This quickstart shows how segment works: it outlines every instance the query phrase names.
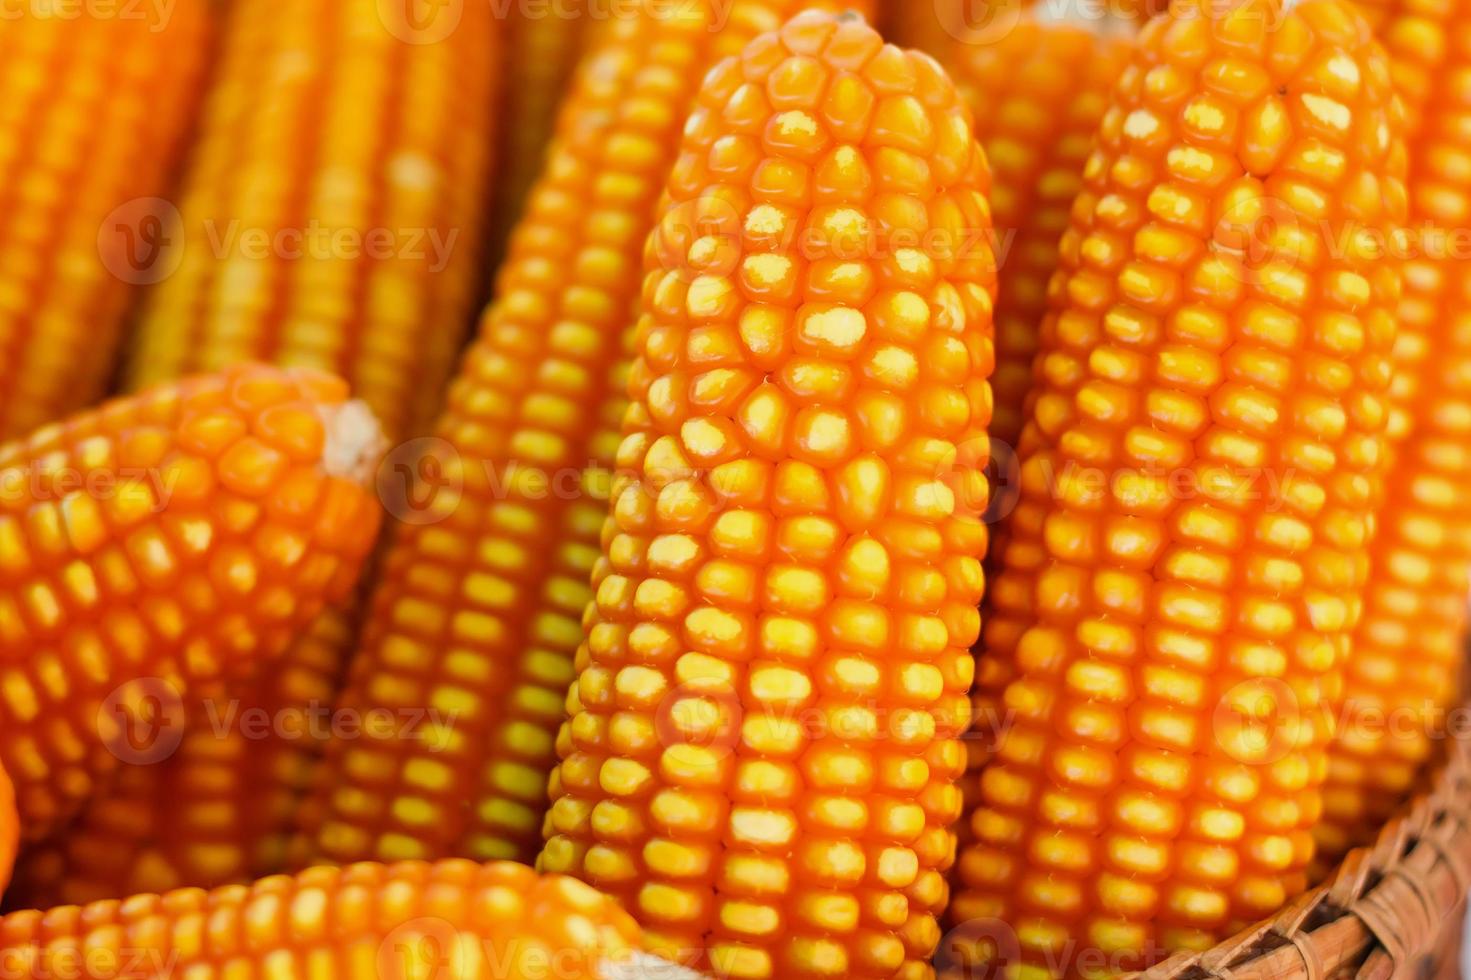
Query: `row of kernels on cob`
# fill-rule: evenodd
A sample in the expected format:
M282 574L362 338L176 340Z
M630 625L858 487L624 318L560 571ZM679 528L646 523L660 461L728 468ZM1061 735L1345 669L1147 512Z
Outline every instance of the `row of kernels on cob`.
M717 974L736 977L921 976L937 939L963 756L957 737L964 727L986 528L957 502L985 504L976 451L990 413L992 264L985 163L958 95L934 62L887 45L858 18L801 15L706 76L669 185L670 204L650 242L630 410L567 723L561 736L542 868L575 873L617 897L642 923L650 948L694 955Z
M451 860L438 863L360 864L341 869L324 868L206 891L194 888L42 911L22 911L0 918L0 965L12 976L84 975L100 980L144 976L218 977L312 975L357 980L405 980L438 976L530 978L554 976L564 980L688 980L693 974L637 953L638 931L632 920L598 892L573 879L539 876L525 865Z
M599 24L565 106L543 176L533 191L493 302L451 391L448 410L436 429L444 486L431 477L421 487L431 501L424 517L400 528L388 556L341 705L344 710L435 708L453 723L427 726L413 739L370 737L333 746L317 797L303 819L313 858L336 860L464 855L531 859L539 845L547 782L580 628L606 504L606 472L613 465L627 366L624 334L634 315L640 256L699 77L713 61L800 8L787 0L739 0L721 21L713 5L645 3L634 16Z
M0 87L6 94L0 109L0 168L9 176L0 185L0 440L14 438L98 398L108 381L133 285L145 278L167 235L146 200L163 193L192 123L195 95L209 50L211 4L206 0L182 0L165 6L126 5L78 15L54 4L19 4L0 21Z
M1341 727L1330 757L1322 820L1315 828L1320 874L1352 847L1367 843L1412 790L1437 737L1443 736L1442 712L1458 698L1464 658L1468 580L1471 576L1471 292L1466 280L1467 256L1456 252L1455 236L1471 215L1471 178L1464 165L1471 142L1464 123L1471 98L1471 41L1465 26L1471 11L1464 3L1411 1L1363 5L1380 25L1408 122L1409 256L1405 269L1391 398L1392 475L1379 514L1378 534L1369 555L1371 571L1363 618L1355 634L1337 721Z
M1335 0L1308 0L1290 9L1184 3L1147 27L1104 119L1051 290L1027 432L1022 437L1022 489L990 600L985 660L1008 683L980 700L1007 721L981 784L952 914L958 924L998 918L1012 929L1027 973L1070 973L1069 953L1094 947L1124 970L1177 947L1202 947L1278 908L1304 881L1330 729L1327 716L1366 582L1363 556L1379 488L1399 269L1374 251L1404 219L1404 156L1386 60L1360 17ZM995 942L958 943L960 960L996 956ZM1169 473L1187 474L1194 494L1173 491Z
M353 583L375 534L378 507L365 489L381 439L376 423L360 403L345 402L345 386L326 376L241 365L219 376L205 376L112 402L0 449L0 677L0 761L15 784L23 840L34 842L69 818L129 756L153 749L141 743L171 721L168 702L192 685L217 682L233 660L277 651L330 600L341 597ZM161 699L165 716L150 714Z
M182 187L179 268L148 293L128 381L134 385L249 359L325 368L341 374L385 421L394 442L415 434L433 416L480 290L483 244L479 217L490 183L490 148L494 141L493 92L500 69L501 28L487 3L469 3L454 22L445 10L423 23L393 20L388 8L369 2L287 4L235 3L225 24L221 63L205 106L200 135ZM355 613L350 602L328 611L273 665L248 661L204 704L191 698L184 738L170 759L132 768L57 838L28 852L12 898L38 905L248 880L284 869L294 812L322 749L324 724L309 727L306 712L330 708L354 635ZM249 252L251 235L271 237L267 254ZM270 724L264 736L245 730L262 712Z

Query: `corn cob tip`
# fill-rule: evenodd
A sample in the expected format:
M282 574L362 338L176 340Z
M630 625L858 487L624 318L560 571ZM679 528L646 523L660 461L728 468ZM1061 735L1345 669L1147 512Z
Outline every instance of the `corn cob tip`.
M704 975L646 953L635 952L628 956L604 962L600 965L601 980L705 980Z
M353 399L339 404L322 406L320 410L326 432L326 438L322 456L323 471L328 476L351 480L365 487L372 481L377 465L387 448L387 441L381 424L367 403L359 399Z

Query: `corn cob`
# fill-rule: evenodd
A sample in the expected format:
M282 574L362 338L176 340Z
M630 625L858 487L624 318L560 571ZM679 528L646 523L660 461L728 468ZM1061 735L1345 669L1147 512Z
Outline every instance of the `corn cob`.
M502 258L511 236L521 218L528 195L542 171L562 102L581 52L589 14L582 0L567 0L535 10L519 3L509 14L503 90L506 123L502 130L504 171L496 189L496 228L492 235L492 256Z
M990 44L952 44L945 62L974 115L976 131L992 169L992 214L1006 287L999 295L995 314L997 365L992 384L996 402L990 431L993 439L1014 446L1021 431L1041 320L1046 309L1048 281L1057 264L1057 250L1082 181L1082 172L1113 84L1128 58L1131 31L1118 19L1052 21L1041 11L1022 15L1014 28Z
M933 60L884 44L859 17L803 14L714 69L705 79L669 184L670 206L650 240L629 412L569 709L573 715L560 734L542 869L575 874L613 895L641 921L650 950L675 952L724 977L923 977L938 934L934 916L945 901L965 725L986 527L956 501L985 503L985 426L989 415L993 276L985 161L957 92Z
M1389 50L1396 87L1408 112L1410 252L1399 310L1391 420L1393 470L1370 558L1370 584L1346 673L1339 732L1330 755L1323 820L1316 829L1319 874L1351 847L1367 843L1411 790L1441 728L1440 713L1458 700L1471 572L1471 286L1467 256L1454 252L1456 236L1471 217L1471 180L1458 163L1471 149L1464 121L1471 106L1471 34L1471 8L1465 4L1418 1L1364 5L1371 17L1386 21L1378 33Z
M0 440L12 439L96 399L108 380L133 286L154 275L161 217L150 200L164 193L193 116L194 96L208 50L209 0L178 0L159 20L133 4L77 11L74 5L15 4L0 22L0 171L8 175L0 184Z
M453 725L426 724L414 739L367 737L331 746L318 798L301 820L317 860L535 857L566 692L606 504L606 470L613 464L626 368L623 334L635 313L639 259L698 79L708 65L806 4L798 0L737 0L722 27L710 6L647 1L635 16L602 23L562 113L558 137L499 280L499 297L488 311L437 429L452 492L425 484L433 500L423 519L401 527L386 561L339 709L350 711L436 709Z
M502 978L506 980L694 980L690 973L636 952L637 927L625 913L588 886L570 878L542 877L523 865L450 860L438 863L359 864L343 869L316 867L293 877L271 876L249 886L229 885L207 892L195 889L40 911L22 911L0 918L0 966L8 976L86 976L99 980L145 976L205 978L257 976L309 976L350 980L403 980L444 976Z
M150 704L176 705L187 685L215 683L231 660L282 648L294 631L351 587L377 527L377 504L364 489L381 439L376 424L361 403L346 402L342 382L323 375L244 366L115 401L0 448L0 733L0 761L15 783L23 840L35 841L70 816L126 758L163 751L175 715L149 715ZM132 740L152 725L154 740L144 746Z
M500 34L490 3L455 4L460 20L440 39L440 8L425 26L383 16L395 5L368 0L242 0L232 5L217 73L181 197L183 256L176 272L149 291L126 379L133 388L249 358L330 371L343 377L380 417L392 441L420 431L433 420L480 290L481 214L489 179Z
M976 131L992 168L991 204L999 264L1006 277L995 311L997 366L991 382L995 401L990 433L993 442L1014 451L1022 430L1050 279L1058 264L1058 248L1083 179L1083 170L1114 82L1127 61L1133 41L1129 21L1116 17L1054 20L1046 7L1020 16L1013 30L989 43L957 43L949 49L948 66L975 118ZM973 727L967 742L969 772L975 772L989 759L1002 718L998 699L1012 675L996 657L978 660ZM969 777L961 783L970 809L977 804L980 782ZM993 528L992 555L1000 555L1005 547L1006 523ZM1003 473L1016 460L1014 455L996 461ZM962 843L970 843L965 825L957 829ZM1003 516L1010 500L997 500Z
M1338 0L1304 0L1286 12L1269 5L1183 0L1146 27L1105 114L1050 291L1032 411L1022 442L1022 495L986 608L985 674L1015 676L998 701L1005 717L995 758L980 776L981 806L969 816L974 842L962 851L943 973L1004 961L1015 977L1090 975L1132 969L1172 949L1201 947L1269 913L1304 885L1331 721L1326 715L1365 589L1364 556L1381 474L1399 264L1382 260L1382 246L1404 217L1402 121L1384 58L1361 17Z

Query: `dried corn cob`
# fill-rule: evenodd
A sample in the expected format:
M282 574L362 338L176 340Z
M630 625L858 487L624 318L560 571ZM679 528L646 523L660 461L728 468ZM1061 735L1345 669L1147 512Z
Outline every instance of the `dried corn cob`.
M803 14L707 75L668 188L672 203L650 241L630 409L590 608L553 782L543 869L576 874L612 894L641 921L651 950L678 951L725 977L923 977L951 860L967 707L986 528L956 501L985 503L985 429L990 407L992 262L985 162L958 94L933 60L886 45L859 17Z
M43 911L22 911L0 918L0 964L9 976L64 976L64 969L99 980L144 976L220 977L306 975L361 980L402 980L442 976L503 978L507 980L693 980L693 974L636 952L638 932L632 920L598 892L571 878L541 877L524 865L451 860L433 864L359 864L343 869L313 868L294 877L274 876L247 886L227 886L208 892L196 888Z
M1399 269L1380 249L1404 215L1402 122L1384 57L1362 19L1340 0L1304 0L1285 13L1270 5L1178 0L1170 15L1149 23L1114 92L1063 246L1043 330L1037 392L1023 444L1022 494L988 604L986 656L1017 676L1004 692L1005 726L969 824L976 841L961 854L948 957L961 969L992 961L1015 939L1012 975L1039 977L1125 971L1171 949L1207 947L1224 933L1268 914L1303 885L1331 721L1325 715L1363 596L1366 546L1381 473Z
M240 0L231 7L218 71L184 187L181 208L183 250L178 270L148 293L127 380L135 387L248 359L328 370L341 376L378 413L391 440L421 431L434 417L480 290L481 212L488 181L501 31L489 3L436 7L426 24L384 16L394 5L368 0Z
M514 229L520 221L528 195L542 171L562 103L581 51L589 15L584 0L568 0L535 8L518 3L509 14L503 88L505 124L502 128L504 175L498 182L495 196L496 228L492 235L491 253L498 258L503 255Z
M711 63L806 4L799 0L737 0L719 30L713 6L648 1L636 16L604 23L558 123L559 135L499 281L499 298L488 311L437 430L452 490L423 487L434 499L423 520L400 528L383 570L340 709L437 710L446 724L426 723L414 738L370 736L332 746L317 803L303 818L315 858L333 860L431 858L449 855L532 858L538 848L556 728L560 724L601 524L606 513L605 472L613 463L626 367L623 334L636 306L638 261L699 77Z
M975 118L975 128L994 173L991 200L998 254L1007 285L999 295L995 316L997 365L992 383L996 401L991 428L992 438L1014 446L1022 426L1041 320L1046 309L1048 281L1057 265L1057 250L1082 181L1082 172L1113 84L1128 58L1132 31L1119 19L1052 21L1045 9L1022 15L1015 27L991 43L953 43L945 60Z
M992 381L995 402L990 432L993 441L1015 450L1023 425L1050 279L1057 266L1059 245L1083 179L1083 170L1114 82L1126 64L1135 34L1129 21L1115 17L1054 20L1046 7L1021 15L1013 30L990 42L954 44L947 63L975 117L975 127L993 171L991 202L998 256L1005 284L998 297L995 320L997 366ZM973 773L989 760L1003 716L996 701L1012 675L996 657L979 659L973 729L967 741L968 769ZM979 781L972 776L961 783L970 809L979 801ZM1000 555L1005 545L1005 523L994 529L991 554ZM966 826L958 830L962 843L970 842ZM1004 468L1016 460L1014 455L997 463Z
M360 402L346 402L342 382L323 375L244 366L122 399L0 447L0 733L0 761L16 785L23 840L35 841L67 817L128 757L157 757L175 717L146 711L162 702L165 713L189 684L216 682L232 659L282 648L295 631L351 586L377 529L377 503L365 490L381 440L376 423ZM134 741L139 734L156 736L146 745Z
M1471 280L1471 260L1452 243L1471 217L1471 179L1461 165L1471 147L1464 121L1471 106L1471 38L1471 8L1465 4L1417 1L1364 5L1372 16L1386 21L1378 33L1388 47L1396 86L1407 109L1411 251L1400 309L1391 420L1393 470L1370 558L1370 585L1346 672L1339 731L1330 756L1322 822L1315 829L1320 873L1351 847L1368 842L1410 791L1441 727L1439 713L1457 701L1467 619L1465 603L1471 581Z
M15 4L0 20L0 171L8 175L0 184L0 440L14 438L96 399L107 382L133 285L149 278L160 241L160 217L149 200L164 193L190 123L208 46L209 0L179 0L162 13L144 4L87 5Z

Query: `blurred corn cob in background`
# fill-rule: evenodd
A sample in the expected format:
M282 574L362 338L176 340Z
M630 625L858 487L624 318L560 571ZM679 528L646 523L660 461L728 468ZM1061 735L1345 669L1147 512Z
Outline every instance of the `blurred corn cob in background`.
M507 980L696 980L693 974L639 953L637 925L608 899L574 879L540 876L524 865L451 860L437 863L359 864L344 869L314 868L293 877L277 876L209 891L186 889L76 907L19 912L0 918L0 951L10 975L35 978L85 975L92 980L155 977L329 977L338 980L425 980L437 977L495 977Z
M0 447L0 472L7 476L0 502L0 762L15 785L22 839L32 843L65 821L133 755L156 756L178 714L158 715L195 685L216 682L235 662L276 652L330 600L340 599L355 581L379 523L377 502L366 489L382 446L377 424L360 402L345 403L345 386L328 376L241 365L222 375L202 376L115 401Z
M974 38L953 43L945 62L975 117L976 130L992 170L991 206L1002 283L995 312L996 368L992 381L995 402L990 430L998 477L1007 481L997 494L1017 494L1015 467L1050 285L1072 209L1083 184L1083 172L1114 83L1127 62L1135 33L1132 22L1110 14L1054 20L1048 6L1021 15L1012 30L992 39ZM972 774L988 761L1005 714L999 699L1015 673L1009 658L983 655L988 642L978 644L972 732L966 744ZM1018 614L1033 601L1029 589L1012 589L1013 579L991 580L990 605ZM1004 616L984 621L982 634L1006 647L1015 641L1001 637L1018 619ZM1004 554L1009 523L1005 520L992 527L991 556ZM970 807L979 800L979 780L973 776L961 783ZM961 842L971 841L967 825L957 828ZM1010 499L994 502L1004 516Z
M1403 127L1386 60L1363 19L1340 0L1303 0L1290 8L1183 0L1145 28L1104 117L1053 284L1022 457L1021 493L986 610L986 653L1015 677L998 702L1004 721L994 759L979 777L981 804L971 815L943 971L961 977L1004 966L1010 976L1062 976L1088 969L1127 971L1176 948L1202 948L1271 913L1304 885L1341 668L1367 583L1366 549L1381 485L1399 267L1381 249L1405 217ZM1010 952L986 924L1000 921L1017 944Z
M1111 16L1054 20L1046 7L1020 15L1014 27L994 39L960 40L949 45L942 59L974 114L977 137L982 143L993 173L991 201L998 256L1006 287L999 295L996 311L997 369L992 383L996 400L991 437L1014 447L1021 431L1048 288L1074 199L1082 186L1083 170L1114 82L1128 59L1133 31L1128 23Z
M525 209L526 201L543 168L573 72L577 66L590 25L585 0L561 0L543 5L516 3L511 8L507 25L503 78L504 122L500 128L503 161L493 196L493 227L490 246L492 267L498 268Z
M1441 713L1459 701L1471 570L1471 259L1462 240L1471 209L1471 3L1395 0L1360 5L1379 28L1408 121L1409 235L1391 398L1392 473L1370 557L1370 578L1363 618L1354 637L1324 793L1323 821L1315 830L1320 851L1317 872L1321 876L1351 848L1367 843L1412 790L1436 738L1446 734Z
M394 442L415 435L436 410L481 289L484 242L480 222L490 184L494 86L501 69L501 26L486 3L466 3L455 21L445 7L424 23L383 19L394 7L369 0L237 0L225 27L222 59L183 190L180 265L147 296L128 381L135 384L250 358L335 370L378 412ZM42 906L193 885L209 887L283 869L292 816L330 729L325 716L338 687L356 618L346 605L320 617L276 664L246 663L205 703L193 702L184 743L166 763L126 768L112 792L92 803L77 823L25 858L11 899Z
M166 217L151 199L165 195L194 115L211 33L209 0L179 0L167 5L117 4L79 9L67 4L16 3L0 20L0 188L0 440L16 437L100 397L114 369L114 358L135 286L151 277Z
M953 782L961 771L986 538L985 436L991 403L993 264L986 164L958 93L933 60L886 44L861 18L809 12L755 41L707 75L668 184L670 206L649 242L628 413L568 720L560 733L542 870L578 875L618 899L643 925L647 947L730 978L923 977L936 941L961 801Z
M713 4L646 0L634 15L598 23L558 123L558 133L473 346L451 391L449 408L437 427L442 482L423 481L428 502L420 519L401 527L387 556L339 711L440 712L411 737L396 733L332 744L314 805L302 815L313 859L339 861L459 856L531 859L539 847L556 731L561 723L607 499L606 487L626 403L627 329L634 320L642 250L700 78L713 63L807 4L799 0L735 0L721 21Z
M147 293L125 381L132 388L248 358L331 370L378 412L391 441L419 432L434 418L481 289L482 221L495 139L493 94L500 69L500 25L485 2L442 7L424 24L385 15L396 6L371 0L237 0L229 14L220 62L182 188L179 268Z

